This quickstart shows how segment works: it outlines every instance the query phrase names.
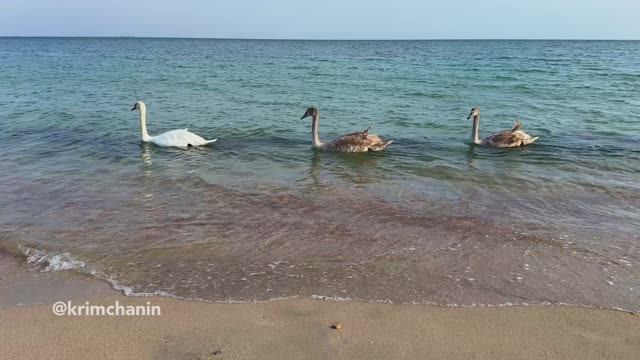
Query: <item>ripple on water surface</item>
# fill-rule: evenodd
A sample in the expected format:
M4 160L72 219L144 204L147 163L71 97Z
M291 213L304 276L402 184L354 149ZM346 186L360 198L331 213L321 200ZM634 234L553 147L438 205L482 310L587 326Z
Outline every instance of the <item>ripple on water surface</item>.
M154 292L201 299L248 301L311 295L382 301L448 304L567 303L638 310L640 208L637 95L640 91L640 44L636 42L418 41L394 42L233 41L170 39L1 39L0 56L5 69L0 74L0 143L0 250L27 258L53 271L68 268L89 272L137 292ZM321 109L320 135L327 139L374 124L373 131L396 141L386 153L349 155L312 152L310 148L310 123L299 118L310 104ZM186 127L202 136L221 139L214 147L184 151L139 145L138 118L129 108L137 98L147 102L150 133ZM527 132L541 137L536 145L525 149L503 150L469 146L471 123L464 118L473 105L482 108L481 134L509 127L519 117Z

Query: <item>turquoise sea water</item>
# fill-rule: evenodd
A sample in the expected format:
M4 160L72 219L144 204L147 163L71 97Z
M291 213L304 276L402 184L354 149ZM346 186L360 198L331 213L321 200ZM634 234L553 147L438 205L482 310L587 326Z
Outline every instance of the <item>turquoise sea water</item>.
M565 303L640 310L640 270L640 41L277 41L109 38L100 39L0 38L0 250L44 263L62 263L139 292L154 292L219 301L248 301L312 295L380 301L450 304ZM324 140L374 124L373 132L396 141L384 154L337 154L311 150L310 121L299 119L310 104L321 109L320 134ZM183 151L141 144L137 112L128 111L136 100L146 101L150 135L185 127L206 138L220 138L214 147ZM471 122L465 118L473 106L482 108L481 135L510 127L518 117L529 134L541 137L535 145L524 149L500 150L470 146Z

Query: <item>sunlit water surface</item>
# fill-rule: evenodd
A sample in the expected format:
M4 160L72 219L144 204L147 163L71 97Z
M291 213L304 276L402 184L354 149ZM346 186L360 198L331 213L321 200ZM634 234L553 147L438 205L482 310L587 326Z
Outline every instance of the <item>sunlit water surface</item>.
M150 292L217 301L250 301L313 295L377 301L472 305L561 303L640 310L640 42L486 41L264 41L160 39L0 39L0 249L54 270L68 267L87 272L135 292ZM310 148L310 122L299 118L310 104L321 110L320 136L327 139L374 124L373 131L396 141L385 153L351 155L316 152ZM147 102L150 134L186 127L206 138L220 138L214 147L180 150L140 144L138 116L128 110L138 98ZM481 134L510 127L518 117L530 134L540 136L538 143L525 149L501 150L470 146L471 122L465 119L472 105L482 108Z

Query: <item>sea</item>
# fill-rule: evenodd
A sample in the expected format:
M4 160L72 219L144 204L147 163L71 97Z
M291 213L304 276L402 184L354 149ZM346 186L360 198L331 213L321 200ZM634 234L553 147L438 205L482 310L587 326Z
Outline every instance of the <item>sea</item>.
M153 294L216 302L255 302L293 297L452 306L569 305L640 311L640 41L549 41L521 40L415 41L317 41L129 38L0 38L0 251L42 271L78 272L107 281L128 295ZM320 110L320 137L325 140L372 126L371 132L395 141L385 152L350 154L317 151L311 147L311 119L299 119L310 105ZM219 138L213 146L186 149L164 148L141 142L138 112L129 111L138 99L146 103L149 134L185 128L206 138ZM522 149L494 149L471 144L472 122L466 118L473 106L481 109L480 136L511 127L518 118L537 142Z

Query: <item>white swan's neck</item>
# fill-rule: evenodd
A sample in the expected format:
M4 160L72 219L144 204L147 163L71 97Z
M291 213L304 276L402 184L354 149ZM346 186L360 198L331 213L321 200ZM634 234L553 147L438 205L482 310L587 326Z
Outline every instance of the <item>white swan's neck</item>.
M142 141L147 142L151 141L151 136L148 134L146 126L146 106L143 105L145 104L141 104L139 109L140 115L140 125Z
M477 144L481 144L482 142L479 136L479 128L480 116L478 115L473 117L473 119L472 138L471 139L473 143Z
M317 114L312 117L312 136L313 146L316 147L321 147L324 145L323 144L319 137L319 132L318 128L319 120L319 114Z

